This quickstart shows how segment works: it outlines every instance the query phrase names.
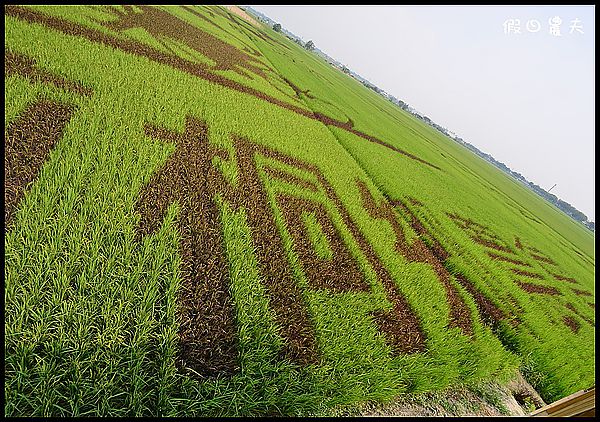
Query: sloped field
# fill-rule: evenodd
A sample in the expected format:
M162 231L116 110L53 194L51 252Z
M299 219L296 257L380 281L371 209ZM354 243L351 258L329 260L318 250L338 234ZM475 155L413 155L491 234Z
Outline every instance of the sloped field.
M5 415L304 415L370 400L383 401L404 393L439 390L458 384L509 378L519 366L548 402L594 384L594 329L595 317L593 235L482 160L272 30L254 26L224 8L191 6L144 7L5 6Z

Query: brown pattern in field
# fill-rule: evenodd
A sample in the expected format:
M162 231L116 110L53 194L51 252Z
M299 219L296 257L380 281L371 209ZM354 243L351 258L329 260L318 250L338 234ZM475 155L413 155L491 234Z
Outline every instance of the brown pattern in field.
M302 90L288 79L284 77L281 78L293 89L297 98L301 98L301 95L305 95L307 97L311 99L312 99L316 98L311 94L310 94L309 90Z
M530 278L543 280L544 278L541 274L535 273L534 273L516 268L511 268L510 270L514 273L520 275Z
M594 325L594 321L593 321L589 318L588 318L579 312L572 303L566 303L566 305L565 306L574 313L593 327Z
M278 169L271 167L267 166L262 168L271 178L280 180L292 185L300 187L314 192L318 191L317 185L311 181L305 179L297 176L291 173Z
M482 237L475 235L470 237L477 243L487 247L489 248L496 249L496 250L508 253L512 253L511 249L498 243Z
M532 252L537 253L538 253L542 254L543 252L537 248L533 246L529 245L525 247Z
M532 267L530 264L523 261L518 260L506 257L493 252L487 251L486 250L487 255L491 258L495 260L497 260L511 263L517 265L525 266L528 267Z
M529 293L533 293L553 295L560 295L561 293L554 287L535 284L518 280L514 282L525 291Z
M252 158L258 151L268 156L274 154L269 150L263 150L238 137L234 137L237 163L240 168L240 187L234 191L220 178L211 181L211 186L226 196L234 206L244 206L248 211L248 219L265 284L285 342L285 355L293 361L304 364L317 362L317 350L313 329L301 296L286 262L283 248L270 212L265 191L262 187ZM5 6L5 14L53 28L69 35L82 37L131 53L141 55L227 87L252 95L311 118L348 129L352 122L338 122L323 115L312 113L268 96L263 93L242 85L209 71L205 65L189 62L134 41L119 39L65 20L17 6ZM420 328L420 323L403 296L397 290L393 280L372 249L348 215L332 188L317 169L308 168L315 173L329 199L341 210L342 218L384 286L392 305L392 311L375 313L375 317L395 353L412 353L424 351L425 337ZM198 321L200 326L204 325L202 316L193 312L194 300L183 306L182 319L189 323L181 328L182 351L179 362L185 362L205 375L229 374L236 369L233 349L236 341L227 328L227 290L220 287L219 294L224 304L214 312L223 318L226 335L221 336L219 350L223 351L222 357L218 357L195 346L203 341L195 334L205 328L195 330L193 321ZM155 190L156 178L147 186L137 206L141 216L149 212L152 195L159 195ZM177 143L182 135L150 125L146 129L148 133ZM158 217L142 218L138 237L151 233L156 227ZM405 152L394 148L373 137L352 129L353 133L371 141L378 143L431 166L436 167ZM194 224L184 216L179 222L180 230L188 240L181 243L179 248L185 248L196 241L181 224ZM196 292L201 295L207 294L201 286L192 285L189 280L203 275L187 273L189 277L183 280L189 292ZM202 260L202 252L195 258L183 249L184 267L191 268L195 265L190 260ZM184 172L178 180L183 180L193 173L192 169L183 170L170 161L166 168ZM197 193L207 207L211 207L205 193ZM289 157L284 157L283 161L298 162ZM158 180L163 180L166 173L159 173ZM302 168L307 165L300 163L297 167ZM193 209L194 204L183 205ZM227 284L222 277L221 286ZM215 225L219 224L215 219L211 218ZM279 262L278 269L272 265ZM193 117L189 124L194 126ZM186 349L185 343L192 345ZM208 338L213 334L206 332Z
M512 315L511 325L514 327L518 326L521 322L521 316L525 311L523 307L522 307L517 299L511 292L506 295L506 303L510 304L512 308L512 312L511 317Z
M36 179L43 165L47 160L51 151L62 136L64 129L75 110L74 106L61 104L46 100L38 100L27 108L19 118L9 124L5 131L4 146L4 211L5 215L4 228L5 234L12 225L18 204L24 196L31 183Z
M16 75L22 76L33 82L40 82L53 85L64 90L85 96L91 96L93 92L91 89L84 86L79 83L73 82L59 76L54 75L38 67L35 59L22 54L10 52L5 50L5 76Z
M5 5L5 15L12 16L33 23L37 23L56 30L68 35L82 37L91 41L101 43L126 52L144 57L214 83L258 98L308 118L316 120L328 125L341 128L363 139L380 145L407 157L437 170L442 170L438 166L422 159L415 155L391 145L373 136L353 128L352 121L343 122L332 118L283 101L252 88L215 73L205 64L192 62L181 58L175 55L165 53L147 45L130 40L123 40L63 19L51 16L23 7L11 5ZM232 66L239 71L243 72L236 63L231 62L224 58L221 63L221 67L228 68ZM251 57L247 62L248 66L254 67ZM222 46L225 51L229 51L229 47ZM130 22L126 19L123 24L125 25ZM218 44L223 41L214 41ZM239 52L236 57L241 57Z
M413 197L409 196L406 197L406 198L412 205L420 207L421 206L423 206L423 203L417 199Z
M42 99L29 106L16 121L10 123L5 131L4 148L4 199L5 209L4 232L8 230L12 224L18 204L23 197L29 185L34 181L53 148L61 137L64 130L75 110L75 106ZM93 90L80 84L52 74L38 66L35 59L24 55L5 50L5 76L19 75L33 82L39 82L53 85L61 89L85 96L92 96Z
M503 246L494 241L490 241L490 232L489 228L453 213L446 213L450 218L474 240L490 249L501 250ZM524 244L519 237L515 236L514 243L517 251L521 251L521 256L525 253L534 260L557 266L556 262L541 251L533 246ZM554 296L563 295L558 289L552 286L536 284L519 280L513 280L521 289L530 294L544 294ZM502 261L521 266L534 267L528 263L517 259L507 257L491 251L487 250L486 253L491 259ZM523 270L524 269L512 267L510 271L516 274L533 279L543 280L546 278L541 274ZM575 334L579 329L579 323L570 316L563 316L562 323L566 324ZM554 277L554 279L571 283L578 283L574 278L556 274L547 270L542 264L541 266L543 271ZM578 316L593 326L593 321L579 313L572 304L567 303L566 307ZM575 294L585 296L592 296L592 294L583 290L571 289ZM517 306L516 300L511 295L518 314L522 314L525 311L519 306ZM506 251L517 257L520 252ZM551 320L555 324L559 324L562 322L557 320ZM593 307L596 305L588 303L588 305ZM497 236L496 240L501 240Z
M280 194L277 198L277 203L286 220L287 226L293 240L294 246L310 284L313 288L326 289L336 292L357 291L369 291L370 287L356 261L347 247L338 230L335 226L325 208L322 204L302 198ZM315 216L320 227L326 237L333 256L325 260L317 256L302 219L302 213L311 213Z
M180 268L182 284L179 293L178 307L180 355L178 359L178 365L190 367L202 376L231 375L239 369L237 361L237 342L234 309L229 290L229 273L217 204L213 200L213 187L220 182L214 181L221 177L211 164L211 158L216 155L223 157L223 152L209 145L206 123L194 118L187 118L184 134L180 134L147 124L145 130L147 136L175 144L176 150L142 190L135 206L136 212L141 218L137 228L137 238L154 234L160 227L170 203L179 202L180 212L177 222L180 234L179 249L182 260Z
M482 322L488 326L495 327L499 321L507 318L507 314L498 307L489 299L482 294L468 278L461 274L453 274L457 280L469 293L474 299L482 319Z
M425 336L420 327L420 323L407 301L398 290L391 276L357 226L354 222L333 188L326 179L321 170L313 165L265 147L261 147L239 137L233 137L237 145L236 151L240 148L249 148L256 153L312 174L317 179L319 187L340 214L343 223L349 231L370 265L383 285L388 299L392 304L392 309L388 311L375 311L373 316L380 332L384 333L384 337L391 347L394 354L409 353L417 353L425 350ZM344 262L350 261L349 255L343 251L346 247L338 244L339 257L344 257L339 262L344 267L331 270L334 276L343 274L345 266ZM328 240L336 239L335 229L330 226L324 230L329 232ZM364 290L366 285L361 282L355 283L351 290L356 291ZM327 226L329 217L323 215L320 221ZM310 255L307 251L308 261L304 268L310 267L311 261ZM345 282L341 280L333 281L340 289L340 284ZM302 248L301 242L296 242L295 246ZM287 221L295 221L288 214ZM350 264L355 270L360 272L354 264ZM348 287L341 286L342 291ZM242 173L248 170L240 169Z
M515 236L515 245L519 250L523 250L524 248L520 240L520 238Z
M103 25L113 30L120 31L132 28L143 28L159 41L163 36L183 43L203 56L211 59L216 63L212 70L231 70L244 76L251 77L247 72L251 72L265 79L268 77L260 66L266 66L263 62L252 56L208 33L186 22L171 14L156 7L146 6L137 6L144 13L136 13L132 10L132 6L124 6L128 12L124 13L115 8L113 12L118 16L118 21L104 22Z
M500 239L489 227L479 223L469 218L463 217L455 213L446 213L454 222L457 225L463 229L474 233L486 237L496 240Z
M206 22L218 29L227 33L231 34L223 28L212 20L207 17L202 13L199 12L195 9L190 6L183 5L182 8L187 11ZM206 6L195 6L203 11L207 13L213 17L215 16L212 11Z
M573 288L570 289L577 295L582 296L589 296L589 297L593 296L590 292Z
M545 262L549 264L556 265L556 263L551 259L545 256L540 255L532 253L533 254L530 254L531 257L539 261Z
M180 7L213 26L219 30L236 39L246 45L241 49L245 52L254 56L258 58L263 57L262 53L249 45L248 45L247 41L240 36L240 33L233 33L225 28L219 25L212 20L207 17L203 13L208 13L213 19L216 15L211 11L209 6L195 6L195 9L191 6L185 6L185 5ZM197 10L199 9L202 10L202 13Z
M567 277L557 274L552 273L551 275L556 279L561 281L565 281L574 284L578 284L576 280L575 279L571 277Z
M579 331L580 327L580 323L572 317L570 316L563 316L562 320L565 325L570 328L572 332L576 333Z
M363 206L373 218L384 219L390 224L394 232L396 250L411 262L423 262L429 264L433 269L438 279L444 287L450 309L450 327L459 327L464 335L473 336L473 330L470 312L459 293L450 280L450 275L443 265L449 255L442 246L425 228L413 212L401 201L390 201L384 200L378 205L364 182L357 180L357 185L361 195ZM401 225L398 221L392 206L398 206L407 214L412 228L420 235L430 240L431 246L427 245L422 239L417 238L409 245Z

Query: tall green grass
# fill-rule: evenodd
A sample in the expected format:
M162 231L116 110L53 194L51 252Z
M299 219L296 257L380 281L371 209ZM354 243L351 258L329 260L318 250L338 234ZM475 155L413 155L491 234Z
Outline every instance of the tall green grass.
M555 322L568 300L585 316L594 320L593 298L582 298L544 272L546 284L558 287L563 297L536 297L523 292L512 282L508 268L492 260L444 214L454 211L487 225L509 243L517 235L524 243L536 246L558 263L561 273L578 279L581 288L593 292L592 238L530 192L337 70L267 28L268 35L289 46L289 50L261 39L219 15L210 18L228 31L221 30L183 9L168 7L169 12L235 45L261 50L264 64L272 69L268 79L248 78L224 70L223 74L275 97L344 121L351 118L357 128L440 166L441 172L344 131L138 56L5 16L5 49L34 57L41 68L94 89L89 99L17 76L5 77L5 128L40 97L79 106L54 150L19 205L13 229L5 235L5 415L35 416L176 416L309 415L368 400L385 401L402 394L445 389L459 383L508 378L522 361L548 399L561 396L593 383L593 328L583 321L577 336ZM188 114L207 121L210 142L234 152L231 133L318 166L419 317L428 340L426 353L393 357L368 313L389 307L382 285L335 207L321 191L313 194L260 173L294 274L314 324L322 363L302 368L278 357L282 341L261 275L244 209L234 210L225 198L218 197L236 319L241 371L231 378L200 381L181 374L174 365L178 346L177 296L180 284L177 222L180 204L171 204L159 232L139 242L133 239L137 219L134 208L140 190L176 147L144 136L145 122L182 132ZM453 280L473 316L475 337L470 339L447 327L449 311L445 291L428 264L409 262L395 251L393 231L387 222L372 218L363 207L355 180L362 180L377 199L414 197L425 203L418 216L452 255L448 265L464 274L503 309L511 310L506 294L512 294L525 311L516 330L505 324L502 332L493 332L479 320L474 300ZM370 292L335 293L311 289L295 253L291 236L274 198L281 191L322 202L372 286ZM110 19L110 9L55 7L35 9L96 28L97 19ZM234 153L231 160L213 160L228 180L235 185L238 171ZM118 36L157 46L165 41L131 29ZM316 247L326 257L328 249L315 221L306 220ZM183 58L209 63L189 48L171 43L172 50ZM296 98L285 77L317 98ZM405 221L400 221L409 240L418 236ZM256 165L281 165L257 155ZM542 221L539 225L524 217L519 209ZM204 8L194 7L200 13L211 16ZM530 256L522 257L542 269Z

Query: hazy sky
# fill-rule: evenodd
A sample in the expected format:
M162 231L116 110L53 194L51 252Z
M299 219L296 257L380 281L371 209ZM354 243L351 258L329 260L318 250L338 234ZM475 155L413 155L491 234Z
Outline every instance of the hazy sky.
M595 71L594 50L595 6L355 6L330 6L252 6L304 40L312 40L318 48L385 91L408 103L422 113L547 190L558 184L551 192L587 215L589 219L595 221L595 186L594 77ZM518 18L520 33L505 34L505 21ZM559 36L551 35L549 18L560 17Z

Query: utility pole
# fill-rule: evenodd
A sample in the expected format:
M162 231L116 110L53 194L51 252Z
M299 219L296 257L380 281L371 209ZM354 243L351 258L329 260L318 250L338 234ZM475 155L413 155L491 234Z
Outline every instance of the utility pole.
M549 193L556 185L555 183L547 192Z

